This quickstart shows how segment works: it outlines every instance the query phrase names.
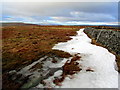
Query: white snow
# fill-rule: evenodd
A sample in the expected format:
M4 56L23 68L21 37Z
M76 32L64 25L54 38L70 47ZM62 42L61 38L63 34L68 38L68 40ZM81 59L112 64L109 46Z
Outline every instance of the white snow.
M71 80L69 76L65 78L65 79L61 84L61 86L56 86L52 84L53 77L52 79L48 78L50 84L50 79L51 81L51 87L64 88L118 88L118 73L115 69L115 64L116 64L115 60L115 56L112 54L106 49L102 47L91 44L91 39L82 31L85 29L80 29L80 30L76 32L79 33L75 36L72 36L72 40L70 40L67 42L59 43L54 46L53 49L61 50L69 53L73 55L79 53L80 53L81 57L82 57L80 61L78 61L80 66L83 69L78 73L73 75L73 77ZM94 72L90 72L85 70L89 68L90 68L95 71ZM61 64L61 65L65 65L64 64L67 59L64 59ZM58 74L57 76L59 76Z
M62 70L58 70L60 71L56 71L54 74L55 77L57 77L61 75L62 75Z

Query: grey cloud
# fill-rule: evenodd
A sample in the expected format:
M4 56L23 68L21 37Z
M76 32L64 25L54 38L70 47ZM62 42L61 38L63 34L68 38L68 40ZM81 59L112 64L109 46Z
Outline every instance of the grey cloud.
M58 15L69 15L69 12L72 11L76 11L89 12L104 13L109 13L111 14L116 12L117 10L117 6L116 7L113 5L117 5L117 3L116 4L103 2L82 2L78 3L74 2L76 3L70 2L67 3L63 2L65 3L60 2L54 3L56 2L50 3L46 3L38 2L40 3L35 2L29 3L31 2L24 3L26 2L22 3L23 2L19 3L18 2L16 3L4 3L3 5L4 9L3 7L3 11L5 12L6 10L4 10L5 9L7 8L7 11L8 12L10 13L11 11L11 15L12 14L16 13L15 14L19 13L17 14L30 15L41 15L46 16L50 15L48 16L55 15L53 16Z
M29 19L32 21L39 22L45 20L51 20L64 22L71 21L100 21L98 22L108 21L106 22L115 21L117 19L118 9L117 3L101 2L50 2L52 3L44 2L31 2L33 3L27 2L20 2L22 3L15 2L17 3L13 2L12 3L8 2L9 3L3 3L3 16L6 15L8 15L14 17L22 18L26 20Z

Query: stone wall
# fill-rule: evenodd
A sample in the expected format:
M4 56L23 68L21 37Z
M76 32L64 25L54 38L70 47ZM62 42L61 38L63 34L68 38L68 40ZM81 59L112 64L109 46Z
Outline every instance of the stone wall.
M108 49L109 50L113 52L117 55L120 55L120 31L116 31L104 29L97 29L89 27L87 28L85 28L84 32L94 39L96 40L96 42L102 45Z

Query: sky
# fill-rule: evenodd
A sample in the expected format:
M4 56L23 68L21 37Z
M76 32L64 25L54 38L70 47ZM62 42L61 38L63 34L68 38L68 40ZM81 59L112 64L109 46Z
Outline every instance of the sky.
M117 0L107 0L104 2L96 2L95 1L91 2L86 1L86 2L49 2L40 2L33 0L29 0L29 3L28 0L20 1L19 0L16 2L13 0L4 0L4 2L2 2L2 18L1 22L20 22L37 24L46 25L93 25L99 25L103 24L110 25L114 25L118 24L118 4ZM111 2L108 2L106 1L110 1ZM48 0L44 0L46 1ZM115 2L112 2L113 1Z

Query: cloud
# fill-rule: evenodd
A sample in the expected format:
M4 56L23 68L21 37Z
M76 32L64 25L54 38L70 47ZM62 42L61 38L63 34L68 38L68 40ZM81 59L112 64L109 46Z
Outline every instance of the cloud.
M103 21L101 22L108 21L112 21L117 19L113 16L109 14L99 13L93 13L81 12L73 11L75 12L71 12L71 15L74 17L79 19L80 17L80 20L84 21L88 20L86 21L100 21L98 22Z
M118 6L117 8L117 3L113 3L99 2L100 3L96 2L82 2L78 3L74 2L75 3L67 2L54 2L50 3L40 2L41 3L35 2L19 2L21 3L15 2L11 3L7 2L9 3L3 3L3 14L19 15L30 16L38 15L43 16L69 16L69 12L76 11L96 13L106 13L113 14L118 12L117 10Z
M11 2L13 3L8 2L4 2L3 5L3 21L16 21L31 22L43 24L61 24L65 23L70 24L67 22L73 22L71 23L80 22L116 22L118 18L118 8L117 3L113 2L112 3L108 2L73 2L39 2L31 2L33 3L27 2Z
M116 21L116 18L113 16L109 14L97 13L93 13L81 12L73 11L75 12L70 12L71 16L72 17L51 17L52 19L60 21L86 21L99 22L105 22Z

